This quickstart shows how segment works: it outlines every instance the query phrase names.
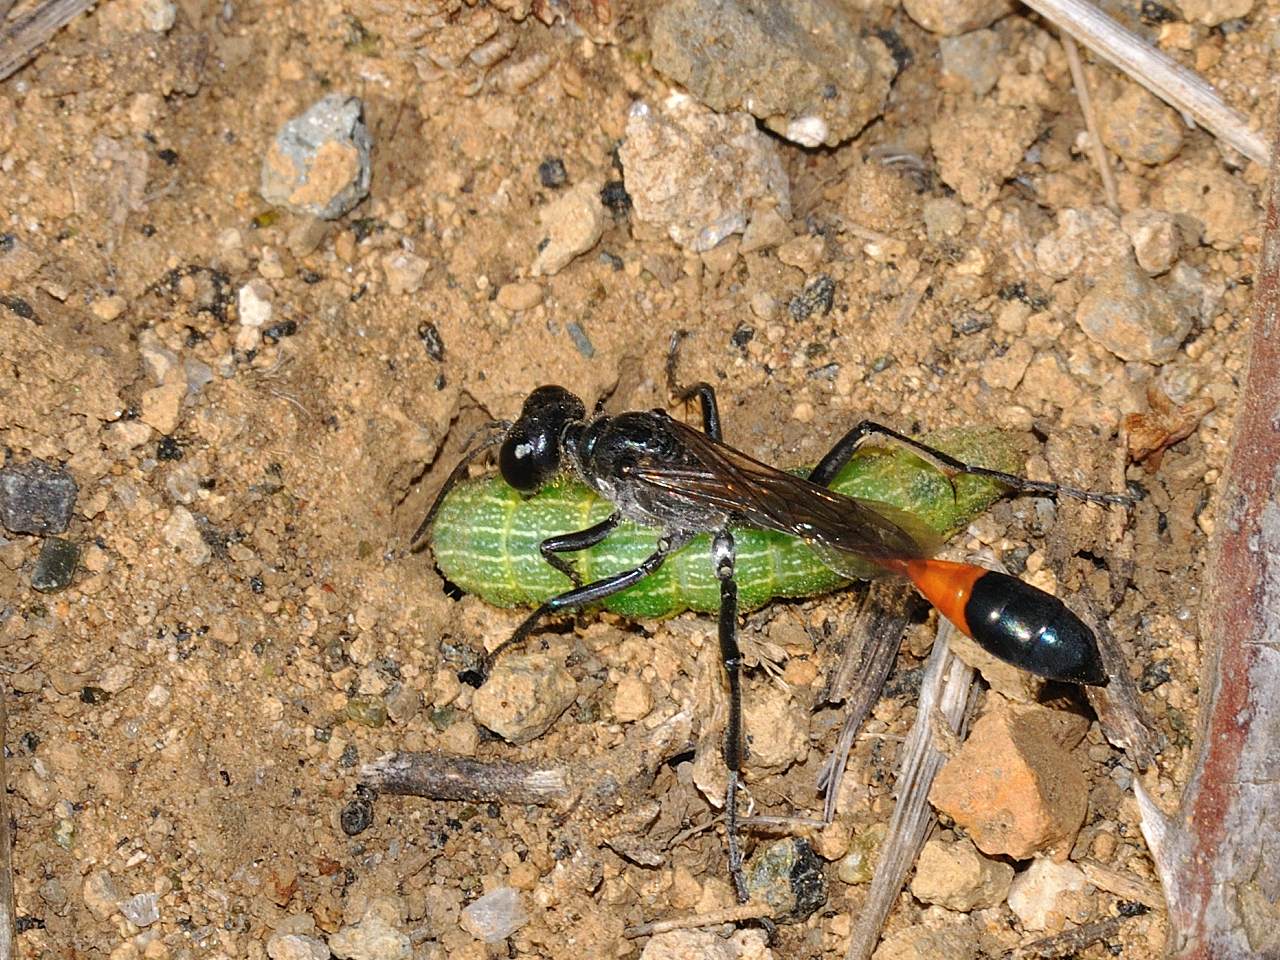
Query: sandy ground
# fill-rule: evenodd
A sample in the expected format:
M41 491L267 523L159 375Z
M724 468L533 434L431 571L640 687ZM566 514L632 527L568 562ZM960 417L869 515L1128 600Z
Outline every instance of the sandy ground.
M1090 507L1002 503L955 542L959 551L985 542L1063 591L1103 586L1129 560L1133 575L1109 617L1167 748L1148 784L1169 802L1187 776L1196 711L1198 583L1232 411L1257 230L1181 250L1219 299L1168 364L1124 362L1086 337L1072 320L1084 283L1029 273L1019 249L1054 231L1057 210L1103 203L1093 165L1074 145L1082 125L1060 51L1042 26L1019 15L1004 23L1006 92L1036 86L1040 161L1024 160L990 206L968 208L954 237L930 238L921 204L949 194L927 155L929 125L953 115L957 93L940 81L935 40L891 4L862 3L869 25L892 30L915 53L883 118L845 146L808 150L778 141L792 191L792 233L814 240L790 265L769 252L688 254L664 238L635 238L626 216L611 218L597 247L539 285L539 304L513 312L494 295L527 277L541 238L537 214L554 194L539 181L539 163L560 156L572 183L617 177L612 158L634 98L659 103L668 89L646 58L646 4L615 4L608 24L575 3L577 28L460 4L180 4L170 31L146 30L146 5L117 0L67 29L36 62L0 86L0 157L6 198L0 254L0 441L13 462L38 457L65 464L81 488L69 536L83 551L74 584L48 596L29 587L40 539L16 534L0 542L0 666L10 689L8 747L24 957L259 957L283 917L307 914L321 938L361 919L369 902L396 896L417 956L629 956L644 945L619 939L623 926L731 901L719 834L696 832L644 867L601 845L600 823L548 810L377 797L368 829L349 837L339 826L361 764L391 749L458 749L484 758L582 760L617 747L630 728L613 717L619 681L641 678L661 707L697 705L715 656L712 617L634 624L608 616L569 621L545 635L578 681L576 702L543 738L516 748L476 727L455 677L459 651L501 639L519 615L448 595L427 554L409 555L405 543L476 425L513 414L531 387L558 381L617 410L665 405L661 362L672 330L689 329L682 370L717 385L730 441L773 463L812 463L840 431L868 414L908 430L990 422L1048 440L1028 468L1086 486L1119 483L1121 415L1144 411L1153 375L1177 402L1210 395L1218 406L1153 472L1129 468L1149 493L1119 539ZM361 96L374 145L371 197L343 220L321 225L270 210L257 193L261 159L280 124L332 89ZM750 777L757 808L784 816L821 810L813 782L840 716L814 707L852 599L849 593L770 606L746 619L745 636L775 644L791 662L789 706L808 721L803 762ZM895 676L849 766L841 821L853 836L873 830L890 812L895 744L915 715L911 682L931 632L913 626ZM1127 783L1095 726L1079 753L1092 785L1082 850L1138 878L1151 876ZM1259 115L1273 66L1273 6L1260 4L1235 30L1195 28L1201 66L1239 109ZM838 957L865 888L834 880L826 908L781 932L776 956ZM486 948L458 926L458 907L503 884L524 890L531 919L508 945ZM1206 134L1188 131L1177 161L1121 168L1122 205L1145 208L1176 172L1229 169ZM685 770L664 766L652 788L667 839L712 814ZM265 280L279 328L251 351L236 350L238 289ZM1163 924L1147 915L1079 956L1157 957ZM506 60L533 76L500 82L464 56L496 31L515 42ZM998 909L966 919L993 954L1033 937ZM834 309L795 320L784 306L818 272L836 280ZM383 265L406 246L430 265L417 291L393 294ZM351 722L347 702L358 694L384 697L392 718L379 728ZM141 929L115 910L115 899L156 892L159 918ZM767 673L750 673L747 704L779 696ZM905 896L888 929L920 923L925 908ZM880 163L880 144L920 154L920 166ZM1229 176L1255 195L1263 172L1246 163ZM1097 892L1088 909L1106 916L1117 898ZM462 65L442 69L422 53L428 45Z

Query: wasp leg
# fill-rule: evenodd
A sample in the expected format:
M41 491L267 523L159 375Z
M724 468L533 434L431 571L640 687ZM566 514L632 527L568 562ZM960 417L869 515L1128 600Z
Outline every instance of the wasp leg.
M578 571L561 553L580 551L595 546L604 540L618 525L621 519L620 513L615 512L604 520L584 530L572 533L553 536L545 539L539 545L539 550L546 562L571 580L575 587L583 587L583 581Z
M687 387L681 387L676 385L676 372L680 346L683 339L687 335L687 331L676 331L672 336L667 358L666 369L668 391L676 402L687 402L695 397L699 400L705 433L714 440L722 441L722 428L714 388L704 380Z
M740 673L742 658L737 639L737 587L735 573L736 552L732 535L727 529L716 533L712 547L712 558L716 575L720 583L719 642L722 661L728 679L729 707L723 756L728 772L728 781L725 801L726 827L729 867L738 901L746 904L748 896L743 869L743 858L737 835L737 795L743 760L741 677Z
M850 460L857 448L868 436L881 436L892 440L920 454L952 474L968 474L988 478L1019 492L1041 494L1050 496L1061 495L1084 501L1102 504L1132 505L1134 499L1126 494L1093 492L1045 481L1037 481L985 467L968 464L937 449L873 421L862 421L842 437L811 472L807 479L826 487Z
M544 602L525 619L511 636L486 657L480 669L463 671L459 676L462 681L476 687L483 685L497 658L511 648L522 644L548 614L597 602L641 582L660 568L670 554L681 548L693 537L693 533L680 531L665 534L659 539L656 551L634 568L567 591Z
M483 428L491 433L480 444L469 450L451 472L438 492L428 512L410 539L410 552L418 552L425 544L424 538L448 493L465 477L470 463L477 457L503 440L511 425L510 421L496 421Z

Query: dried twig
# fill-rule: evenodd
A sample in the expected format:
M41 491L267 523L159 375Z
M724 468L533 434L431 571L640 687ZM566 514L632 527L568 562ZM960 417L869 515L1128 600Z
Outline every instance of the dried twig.
M1092 944L1116 934L1127 918L1122 916L1113 916L1066 930L1061 933L1038 939L1016 948L1005 956L1010 960L1048 960L1073 956Z
M0 80L7 78L34 57L42 46L63 26L80 13L92 6L95 0L45 0L28 13L17 18L0 31Z
M1076 43L1067 35L1061 35L1060 41L1066 55L1088 134L1091 151L1100 174L1109 207L1118 214L1120 208L1117 187L1109 156L1100 135L1086 76Z
M650 731L637 733L601 757L579 764L543 764L485 761L439 753L389 753L362 767L359 781L381 792L450 801L491 802L565 806L610 807L651 784L656 771L666 759L692 747L689 716L682 711Z
M738 923L748 920L766 918L771 916L775 909L767 903L748 902L744 904L722 910L659 921L653 921L624 929L623 936L627 939L631 939L685 929L693 929L729 923Z
M885 581L872 584L861 602L847 631L848 637L841 662L834 672L823 699L828 702L848 699L845 722L836 745L819 775L817 787L825 792L824 820L829 823L834 819L839 790L853 741L876 702L895 661L907 620L912 589L904 583Z
M1101 890L1114 894L1124 899L1141 903L1150 909L1163 912L1165 908L1163 895L1158 886L1133 875L1119 871L1091 860L1081 860L1076 863L1083 871L1089 883Z
M1259 163L1269 162L1267 145L1261 136L1250 128L1247 118L1226 104L1212 87L1195 72L1186 68L1108 16L1087 0L1022 0L1030 7L1051 23L1119 68L1154 94L1191 118L1233 148Z
M905 879L935 819L927 798L934 779L945 759L932 745L932 714L939 708L952 730L961 731L968 714L970 691L973 685L974 670L950 654L950 640L956 629L947 620L941 621L922 684L916 718L903 752L902 768L897 781L898 797L866 900L861 910L846 953L846 960L867 960L875 950L883 924L898 897Z
M1280 636L1280 444L1275 385L1280 382L1280 164L1272 162L1263 247L1255 278L1249 364L1241 395L1209 575L1209 589L1200 618L1205 657L1200 686L1202 704L1197 761L1175 816L1166 816L1138 781L1134 781L1145 834L1168 900L1172 957L1280 957L1280 932L1275 905L1280 894L1275 866L1280 830ZM1279 122L1273 135L1280 150Z

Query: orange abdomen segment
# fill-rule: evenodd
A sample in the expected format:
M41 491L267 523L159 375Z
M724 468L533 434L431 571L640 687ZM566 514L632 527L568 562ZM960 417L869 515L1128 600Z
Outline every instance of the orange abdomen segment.
M975 582L990 571L973 565L932 559L906 560L906 573L923 596L962 632L968 636L974 636L965 613Z

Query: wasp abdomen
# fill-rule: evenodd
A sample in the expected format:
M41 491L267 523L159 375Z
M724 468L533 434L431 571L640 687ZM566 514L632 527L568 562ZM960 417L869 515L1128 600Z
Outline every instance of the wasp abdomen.
M1012 576L989 571L974 580L963 612L974 640L994 655L1045 678L1094 685L1105 685L1108 678L1099 653L1095 634L1061 600Z

